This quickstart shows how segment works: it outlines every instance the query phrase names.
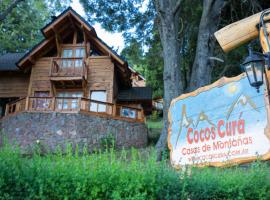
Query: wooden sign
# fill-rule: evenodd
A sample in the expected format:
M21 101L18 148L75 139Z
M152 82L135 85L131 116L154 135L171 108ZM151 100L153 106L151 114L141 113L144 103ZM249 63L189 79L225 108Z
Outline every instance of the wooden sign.
M223 78L211 85L199 89L194 92L180 96L172 101L169 111L169 118L168 143L170 151L170 156L172 165L177 168L185 165L210 166L220 166L250 162L257 159L265 160L270 159L270 132L268 127L270 116L269 101L265 86L261 87L259 93L255 89L251 87L246 76L243 74L233 78Z
M224 51L224 52L228 52L242 45L243 44L248 42L258 37L259 33L257 26L258 23L259 25L260 20L261 12L256 14L236 22L229 25L221 29L214 34L217 40ZM270 20L270 16L267 16L263 19L268 20Z

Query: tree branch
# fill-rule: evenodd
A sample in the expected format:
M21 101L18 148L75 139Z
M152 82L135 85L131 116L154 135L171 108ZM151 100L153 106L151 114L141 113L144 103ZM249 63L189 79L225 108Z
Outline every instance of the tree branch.
M182 1L183 0L178 0L175 7L173 11L173 15L176 15L180 8Z
M14 0L8 7L8 8L1 13L0 14L0 22L4 20L5 20L8 15L20 2L25 1L23 0Z

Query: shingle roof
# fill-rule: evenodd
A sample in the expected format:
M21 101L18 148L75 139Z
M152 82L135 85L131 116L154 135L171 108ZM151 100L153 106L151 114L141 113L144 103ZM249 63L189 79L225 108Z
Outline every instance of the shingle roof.
M25 53L8 53L6 54L5 54L1 56L0 57L0 71L16 71L20 69L16 66L16 64Z
M124 90L120 90L117 97L118 101L133 101L148 100L152 100L152 89L149 87L132 87L132 88Z

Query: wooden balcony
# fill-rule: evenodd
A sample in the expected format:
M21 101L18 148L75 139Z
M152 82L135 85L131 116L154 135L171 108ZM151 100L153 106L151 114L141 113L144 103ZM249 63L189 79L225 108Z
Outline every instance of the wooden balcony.
M87 66L85 61L84 58L63 58L57 57L52 59L52 61L50 73L50 78L52 81L56 81L63 82L63 81L68 82L80 82L86 80L87 80Z
M50 112L73 113L84 113L103 117L107 117L115 119L124 120L135 122L144 122L144 115L143 110L138 108L104 102L96 101L85 98L77 98L69 97L71 98L63 97L26 97L10 103L6 105L6 111L5 116L9 115L14 114L25 111L30 112Z

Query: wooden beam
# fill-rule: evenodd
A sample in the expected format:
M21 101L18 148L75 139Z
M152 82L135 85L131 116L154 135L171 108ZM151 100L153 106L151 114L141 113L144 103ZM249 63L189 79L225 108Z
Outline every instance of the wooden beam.
M260 20L261 12L256 14L236 22L229 25L221 29L214 34L217 40L224 51L224 52L228 52L242 45L243 44L248 42L258 37L259 32L256 26L259 24ZM265 17L265 20L269 20L270 16L266 16L268 17Z
M32 63L30 64L35 64L35 59L34 61L33 56L30 56L28 60Z
M267 41L267 38L270 42L270 34L269 36L270 30L270 22L266 23L265 24L267 33L268 33L266 37L264 33L263 27L261 27L260 34L260 42L264 53L265 53L270 51Z
M85 55L86 59L88 56L88 52L89 52L87 48L87 37L84 27L83 29L83 25L81 25L82 30L83 34L83 40L85 51Z
M54 26L53 29L53 30L55 34L55 38L57 50L57 56L60 57L61 53L61 45L60 45L62 42L62 40L59 34L55 28Z
M32 51L29 55L22 60L18 64L20 67L27 59L28 61L28 58L32 56L42 49L45 46L49 44L50 44L50 41L51 43L53 39L54 41L55 36L51 36L51 37L45 40L41 43L33 50ZM58 30L58 32L59 34L65 30L69 25L65 25L67 26L60 27L62 28ZM50 45L49 46L51 47L46 49L50 49L53 47ZM64 36L63 37L64 39Z
M77 29L74 29L73 42L74 45L77 44L77 36L78 34Z
M68 18L70 22L73 29L75 30L75 26L74 23L72 19L71 13L69 13L68 16Z
M112 58L118 62L122 65L126 64L125 63L125 62L113 53L109 48L96 38L94 37L92 37L92 40L99 46L105 50L108 54L108 55L111 54Z

